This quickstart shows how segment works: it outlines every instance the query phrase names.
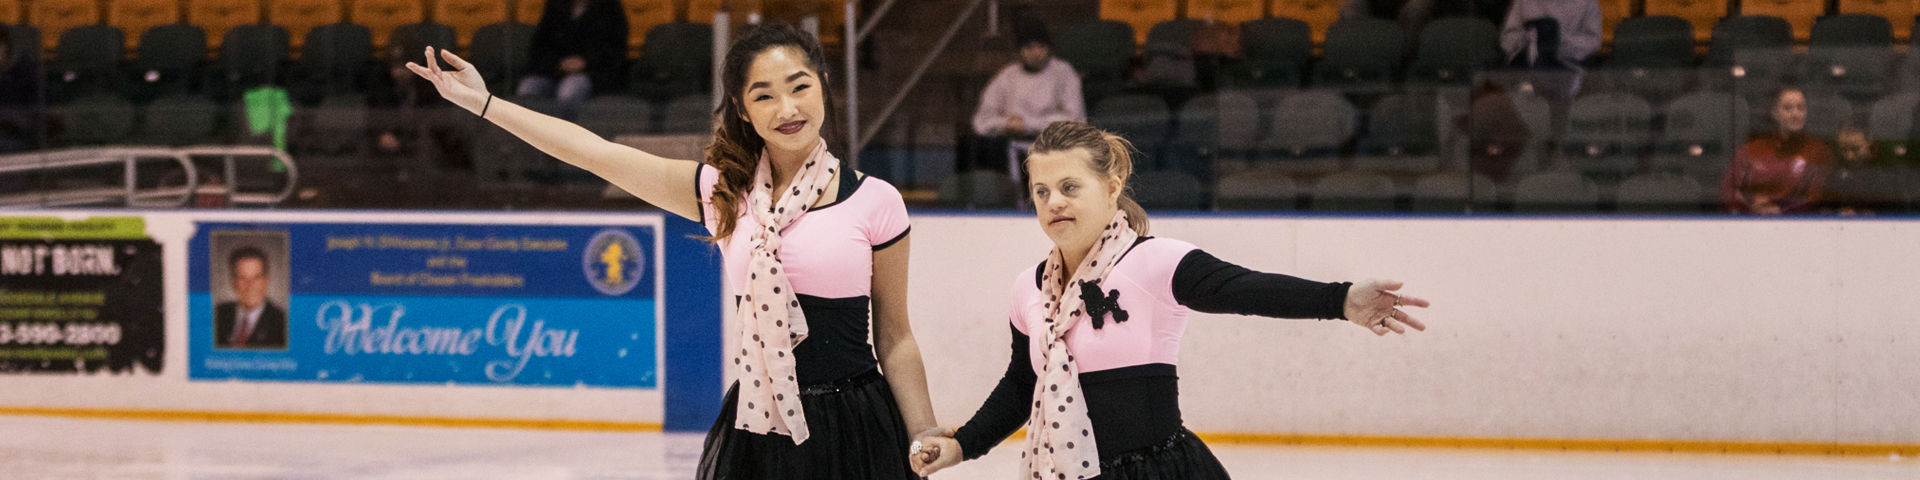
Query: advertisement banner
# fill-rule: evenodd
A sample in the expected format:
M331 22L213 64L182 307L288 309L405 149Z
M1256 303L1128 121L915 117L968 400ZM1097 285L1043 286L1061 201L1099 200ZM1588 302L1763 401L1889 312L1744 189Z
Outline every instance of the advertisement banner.
M160 373L164 350L164 289L161 247L145 233L145 222L140 217L100 217L71 221L58 218L0 216L0 373Z
M191 379L327 382L368 382L629 388L658 387L657 227L641 226L324 223L199 223L189 247L188 347Z

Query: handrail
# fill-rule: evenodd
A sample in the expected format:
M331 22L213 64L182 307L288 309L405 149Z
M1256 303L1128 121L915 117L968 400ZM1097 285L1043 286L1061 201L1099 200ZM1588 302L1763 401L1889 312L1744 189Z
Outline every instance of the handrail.
M277 149L259 146L202 146L180 147L114 146L56 150L0 156L0 174L32 172L119 164L123 166L122 187L88 187L9 194L0 192L0 208L22 208L117 203L130 207L175 208L186 206L200 186L201 176L193 157L223 157L223 183L228 186L225 192L229 204L276 205L292 195L298 180L297 168L289 155ZM238 177L235 163L238 158L271 158L285 166L287 178L283 189L277 192L239 193L235 187ZM184 186L139 188L139 165L142 159L170 158L178 163L185 174Z
M276 205L292 195L298 183L298 169L289 154L276 148L264 146L234 145L230 146L197 146L181 147L181 151L190 156L216 156L223 157L225 183L228 187L229 202L254 204L265 206ZM285 168L286 180L283 189L276 193L239 193L237 187L238 176L235 161L236 157L271 157L278 160Z
M67 206L117 202L127 206L168 208L184 205L190 198L199 181L196 167L188 156L174 149L145 147L105 147L59 150L0 156L0 174L50 170L119 164L123 165L122 188L98 187L10 194L0 194L0 208L27 207ZM144 190L139 188L138 163L142 158L169 158L178 162L185 174L186 186L175 188L156 188ZM166 201L167 197L175 197L178 201Z
M865 130L855 130L848 133L857 139L852 154L857 160L859 151L877 135L887 120L906 98L929 68L946 49L949 43L982 3L984 0L973 0L964 8L899 89L874 119L870 120ZM856 66L849 60L848 71L853 70ZM850 43L848 48L855 48Z

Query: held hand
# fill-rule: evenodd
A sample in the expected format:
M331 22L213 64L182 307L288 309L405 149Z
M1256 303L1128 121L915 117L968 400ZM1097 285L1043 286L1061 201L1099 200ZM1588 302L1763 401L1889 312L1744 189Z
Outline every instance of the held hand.
M926 446L919 454L910 456L911 467L919 476L927 477L939 471L955 465L964 460L963 448L952 437L936 436L921 440Z
M1423 332L1426 327L1423 323L1401 311L1398 307L1427 307L1430 303L1423 299L1393 293L1404 285L1400 282L1391 280L1368 280L1354 284L1350 289L1344 307L1345 316L1354 323L1368 329L1378 335L1384 335L1390 332L1405 334L1407 326Z
M952 452L954 457L958 458L961 448L952 438L954 430L944 427L935 427L915 434L914 448L910 449L910 466L918 475L925 477L940 469L958 462L957 460L941 465L948 452Z
M416 74L431 82L442 96L459 107L478 114L489 96L482 77L472 65L450 52L442 50L438 53L455 69L449 72L440 68L440 62L428 61L425 67L410 61L406 66ZM434 47L426 47L426 58L430 60L434 57L435 51Z

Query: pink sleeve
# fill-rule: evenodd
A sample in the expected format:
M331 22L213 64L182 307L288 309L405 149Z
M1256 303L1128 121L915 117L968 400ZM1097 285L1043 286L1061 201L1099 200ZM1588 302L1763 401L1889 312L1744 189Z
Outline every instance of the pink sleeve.
M1038 266L1021 271L1014 279L1013 288L1010 295L1010 300L1009 320L1017 330L1024 334L1031 335L1028 328L1028 322L1026 316L1029 312L1023 307L1027 304L1030 295L1035 295L1034 278Z
M1182 260L1198 247L1186 241L1164 237L1155 237L1139 244L1126 255L1130 258L1139 256L1138 260L1146 267L1143 272L1147 278L1141 278L1143 290L1150 292L1165 304L1175 307L1183 308L1172 293L1173 278ZM1150 285L1155 288L1143 288Z
M715 230L713 206L710 199L719 179L718 170L708 165L702 164L697 171L695 179L699 205L700 205L700 222L707 227L709 234L713 234Z
M894 186L878 178L867 178L862 184L864 189L866 182L874 182L875 195L869 211L869 222L866 229L867 240L874 250L880 250L892 245L905 237L910 228L908 217L903 198Z

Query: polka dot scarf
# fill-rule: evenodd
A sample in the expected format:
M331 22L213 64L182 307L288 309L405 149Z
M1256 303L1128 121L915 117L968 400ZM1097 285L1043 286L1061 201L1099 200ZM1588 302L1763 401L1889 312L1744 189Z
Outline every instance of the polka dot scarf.
M760 229L751 235L748 290L739 305L738 317L743 326L740 336L740 352L733 362L740 372L738 403L736 407L738 428L756 433L789 435L796 445L805 442L809 433L799 394L793 348L807 337L808 329L805 317L779 260L783 230L815 204L837 171L838 160L827 153L823 141L812 153L785 191L774 194L769 160L763 157L758 166L749 200L749 212L757 218Z
M1079 371L1065 340L1066 334L1086 317L1084 301L1076 294L1083 283L1099 284L1113 265L1136 241L1138 234L1131 228L1123 211L1116 213L1100 238L1077 269L1071 281L1065 281L1066 272L1062 252L1056 247L1049 255L1041 281L1048 299L1043 307L1048 310L1043 370L1034 395L1035 407L1027 425L1026 449L1022 453L1028 478L1079 480L1100 475L1099 456L1078 375Z

